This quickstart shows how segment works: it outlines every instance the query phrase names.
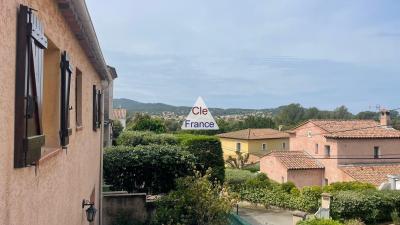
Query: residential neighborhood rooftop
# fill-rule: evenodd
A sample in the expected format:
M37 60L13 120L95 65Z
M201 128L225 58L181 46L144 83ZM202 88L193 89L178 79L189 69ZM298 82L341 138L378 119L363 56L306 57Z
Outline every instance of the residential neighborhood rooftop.
M378 186L387 181L388 177L386 175L393 174L391 175L400 174L400 163L389 163L385 164L364 164L356 165L358 164L350 165L343 165L339 166L340 169L351 177L358 181L363 182L370 183Z
M325 131L323 135L328 138L400 138L400 131L390 127L391 126L384 126L377 122L373 120L310 120L296 127L296 129L308 123L311 123Z
M302 151L273 151L266 155L265 157L270 156L277 158L282 164L284 166L288 169L321 169L325 168L322 163L321 163L310 155Z
M116 108L118 109L113 109L113 119L126 119L127 110L122 108Z
M290 135L288 133L279 131L277 130L268 128L264 129L256 129L252 128L254 129L246 129L232 132L224 133L217 135L217 136L222 138L241 139L248 140L267 139L274 139L285 138L289 138Z

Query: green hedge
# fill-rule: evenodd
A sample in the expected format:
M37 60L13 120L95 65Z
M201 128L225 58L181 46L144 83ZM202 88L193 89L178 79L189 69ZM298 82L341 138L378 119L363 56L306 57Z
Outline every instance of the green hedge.
M171 134L157 134L153 132L145 131L123 131L117 140L117 144L119 145L130 146L147 145L151 144L170 145L174 145L178 144L178 138Z
M220 142L218 138L214 136L198 135L184 134L180 134L175 137L177 137L183 149L188 151L192 153L196 158L196 166L197 170L201 172L202 175L205 175L208 169L212 169L210 179L215 180L215 179L223 183L225 176L225 167L223 157L223 153Z
M160 193L165 193L174 188L174 180L179 177L182 177L193 174L196 159L191 153L182 150L179 146L165 145L157 145L151 144L151 145L131 147L132 146L116 146L106 149L104 155L104 177L105 183L112 185L112 190L125 190L129 192L143 192L155 194Z
M225 182L229 185L238 185L243 183L252 178L256 176L256 173L253 173L247 170L236 169L226 168L225 171Z
M344 225L338 221L333 220L329 219L308 219L310 220L306 220L298 222L297 225Z
M378 221L387 221L391 220L390 214L395 210L400 211L400 191L389 191L367 190L362 191L341 191L333 194L332 202L331 203L332 217L336 219L346 219L359 218L364 221L368 223L374 223Z
M323 191L326 192L330 193L338 191L347 191L352 190L356 191L367 190L376 190L376 187L373 185L368 183L364 183L356 181L352 181L350 182L338 182L332 183L328 185L323 187Z

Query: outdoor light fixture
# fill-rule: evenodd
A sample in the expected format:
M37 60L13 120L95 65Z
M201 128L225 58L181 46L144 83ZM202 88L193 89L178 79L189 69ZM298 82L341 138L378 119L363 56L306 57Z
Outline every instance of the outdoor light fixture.
M85 200L85 198L82 202L82 208L86 207L84 206L89 206L88 210L87 208L86 211L87 221L90 222L94 221L94 220L97 210L94 206L94 202L90 202L89 200Z

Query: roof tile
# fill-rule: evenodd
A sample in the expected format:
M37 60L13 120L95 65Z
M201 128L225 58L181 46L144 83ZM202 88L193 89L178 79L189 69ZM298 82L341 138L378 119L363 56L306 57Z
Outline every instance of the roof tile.
M277 130L266 128L267 129L262 128L264 129L247 129L231 132L219 134L217 136L224 138L241 139L250 140L271 139L285 138L289 138L289 134L285 132L282 132Z

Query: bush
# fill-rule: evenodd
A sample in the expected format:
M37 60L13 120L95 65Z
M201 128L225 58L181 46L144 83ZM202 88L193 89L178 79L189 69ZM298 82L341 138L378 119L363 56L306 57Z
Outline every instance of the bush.
M226 168L225 171L225 182L229 185L238 185L243 184L249 179L258 175L247 170L234 169Z
M247 170L253 173L261 171L260 170L260 163L258 163L260 162L244 166L242 169L245 170Z
M333 218L340 219L348 219L359 218L368 223L375 223L381 221L387 221L391 220L390 214L396 210L400 210L400 192L396 191L388 191L366 190L361 191L341 191L333 194L333 197L331 203L331 214Z
M356 181L353 181L349 182L336 182L326 186L324 186L323 191L326 192L331 193L337 191L346 191L353 190L355 191L360 190L358 191L365 190L376 190L376 187L373 185L368 183L364 183Z
M132 121L127 125L127 129L131 131L150 131L158 133L162 133L166 132L166 127L163 122L159 119L153 118L152 119L150 115L146 114L137 113Z
M228 221L228 216L232 206L232 202L230 198L224 194L223 188L217 184L213 184L210 182L208 177L186 177L177 180L177 187L176 189L160 199L156 204L156 213L152 222L155 225L175 225L179 224L184 225L226 225Z
M195 162L195 158L191 153L184 151L178 146L166 145L156 145L152 144L145 146L138 146L134 147L128 146L116 146L106 149L104 155L104 179L106 183L112 185L112 190L125 190L129 192L137 191L151 193L164 193L169 191L175 186L174 183L175 178L191 175L193 173Z
M308 219L310 220L306 220L298 222L297 225L343 225L343 224L337 221L329 219Z
M396 209L391 213L391 217L394 225L400 225L400 219L398 211Z
M214 180L218 180L219 182L223 182L225 177L225 167L223 157L223 153L220 142L218 138L213 136L197 135L185 134L181 134L176 136L177 137L183 149L188 151L192 153L196 158L196 166L197 170L201 172L202 175L205 175L207 170L210 168L212 169L210 179Z
M365 225L365 223L358 219L353 219L345 221L345 225Z
M153 132L145 131L124 131L119 137L117 141L118 146L119 145L131 146L146 145L152 144L169 145L173 145L178 144L178 140L174 135L170 134L157 134Z

